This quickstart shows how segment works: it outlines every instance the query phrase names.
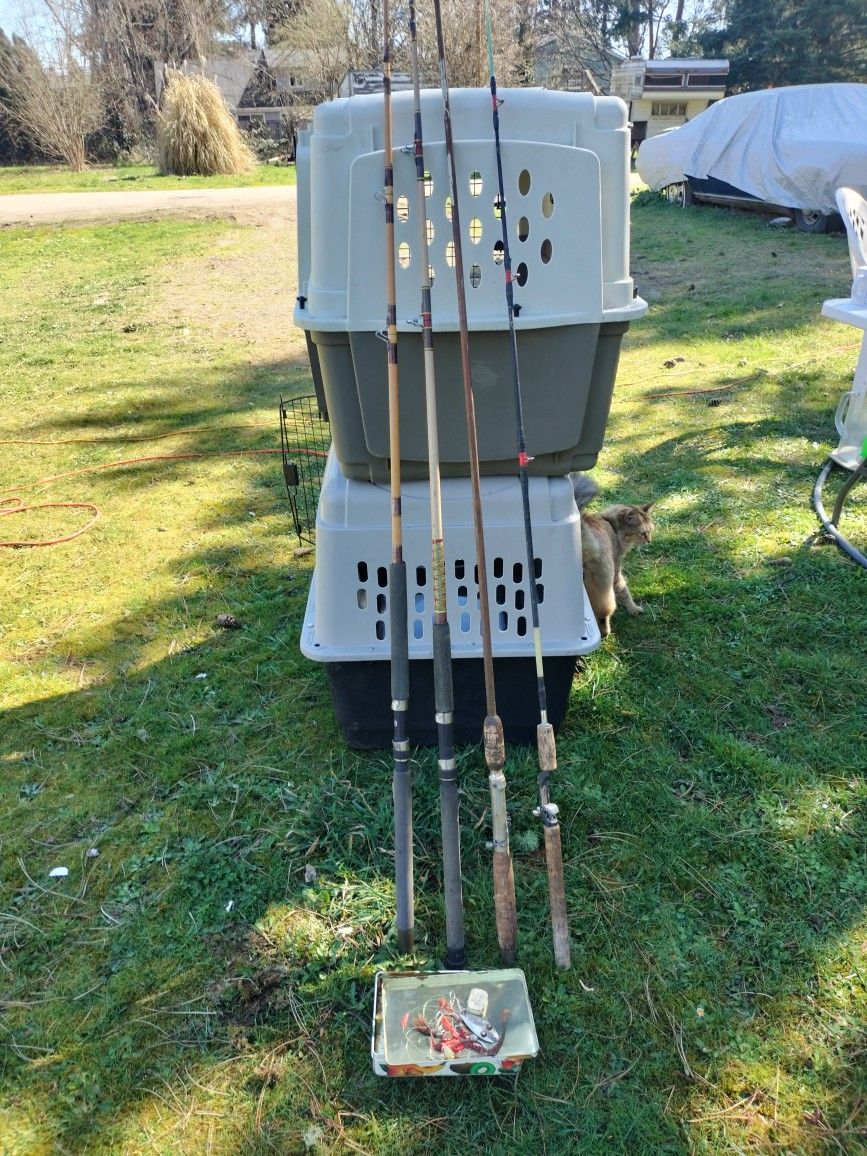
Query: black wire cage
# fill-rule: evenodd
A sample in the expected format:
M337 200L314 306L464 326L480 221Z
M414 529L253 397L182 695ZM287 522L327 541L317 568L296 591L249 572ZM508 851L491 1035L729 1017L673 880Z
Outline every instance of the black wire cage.
M279 410L283 474L294 527L300 543L314 544L316 511L323 473L331 440L328 418L316 397L307 395L286 401L281 397Z

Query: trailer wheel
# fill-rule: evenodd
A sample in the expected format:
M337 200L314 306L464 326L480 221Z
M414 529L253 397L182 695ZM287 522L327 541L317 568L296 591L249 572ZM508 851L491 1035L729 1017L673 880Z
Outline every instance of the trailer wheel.
M688 207L694 204L694 195L688 180L683 182L669 185L666 188L666 195L669 203L681 207Z
M798 231L815 234L825 234L829 228L829 215L817 210L806 210L794 209L793 214L795 226Z

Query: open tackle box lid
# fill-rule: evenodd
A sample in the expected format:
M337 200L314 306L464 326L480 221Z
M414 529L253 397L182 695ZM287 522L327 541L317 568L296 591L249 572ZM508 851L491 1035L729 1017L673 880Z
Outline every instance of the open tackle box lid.
M524 1060L538 1055L539 1045L524 974L519 968L485 971L465 971L376 973L371 1051L374 1073L385 1076L494 1075L518 1070Z

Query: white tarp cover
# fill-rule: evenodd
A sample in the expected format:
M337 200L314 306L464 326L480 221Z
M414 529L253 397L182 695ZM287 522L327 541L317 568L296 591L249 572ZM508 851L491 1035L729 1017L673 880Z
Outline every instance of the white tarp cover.
M652 190L683 181L686 176L721 180L764 201L785 207L829 211L835 210L835 188L847 185L867 194L867 84L837 83L789 87L742 94L721 100L678 129L645 140L639 150L636 169Z

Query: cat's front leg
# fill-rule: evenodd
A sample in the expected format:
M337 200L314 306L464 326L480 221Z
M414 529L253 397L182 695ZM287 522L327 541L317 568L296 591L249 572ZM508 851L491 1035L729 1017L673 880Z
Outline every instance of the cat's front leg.
M618 604L622 605L627 612L632 616L637 616L644 612L643 607L635 603L632 597L625 580L622 574L618 574L615 580L614 587L615 597Z

